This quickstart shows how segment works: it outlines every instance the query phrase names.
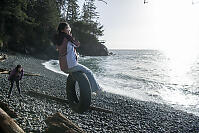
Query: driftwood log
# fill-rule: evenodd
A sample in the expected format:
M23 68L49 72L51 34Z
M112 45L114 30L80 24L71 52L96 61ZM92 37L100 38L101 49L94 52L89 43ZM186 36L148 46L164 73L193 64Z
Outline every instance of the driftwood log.
M40 74L36 74L28 73L24 73L24 76L40 76Z
M1 54L0 57L0 61L3 61L8 58L6 54Z
M43 94L38 92L32 91L28 91L26 94L30 96L44 98L52 100L54 100L63 104L68 104L68 100L59 98L57 97L52 96L45 94ZM108 113L116 113L110 110L99 107L94 106L90 106L90 110L98 111Z
M52 116L48 117L45 121L47 125L48 129L47 127L46 133L83 133L85 132L71 121L65 117L65 116L60 113L57 113Z
M4 69L0 68L0 74L9 74L9 70Z
M14 121L5 111L0 108L0 131L3 133L25 133Z
M10 74L10 70L0 68L0 74ZM40 74L36 74L30 73L25 72L24 75L25 76L40 76Z
M8 104L4 103L0 101L0 108L4 110L9 116L13 118L17 118L17 114L12 110L9 108Z

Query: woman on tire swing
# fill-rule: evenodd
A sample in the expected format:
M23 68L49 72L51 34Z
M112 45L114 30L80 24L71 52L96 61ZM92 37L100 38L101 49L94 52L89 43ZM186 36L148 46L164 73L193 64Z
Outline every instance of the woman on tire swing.
M97 94L101 92L102 90L102 88L100 87L95 79L93 74L92 71L85 66L78 63L77 57L76 48L80 46L80 42L75 40L72 36L71 31L71 29L68 23L64 22L63 22L59 24L57 31L58 33L55 35L54 42L59 53L59 61L61 70L66 73L78 72L82 72L85 73L90 83L92 91L91 89L91 91L96 93Z

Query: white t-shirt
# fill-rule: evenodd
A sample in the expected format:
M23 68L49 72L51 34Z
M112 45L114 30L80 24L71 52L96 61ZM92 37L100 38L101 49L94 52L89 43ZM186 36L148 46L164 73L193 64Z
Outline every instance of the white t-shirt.
M76 52L74 48L75 46L72 42L68 41L67 50L67 54L66 59L67 57L67 62L68 68L71 68L77 65L77 60L76 57L77 59L76 54L75 52Z

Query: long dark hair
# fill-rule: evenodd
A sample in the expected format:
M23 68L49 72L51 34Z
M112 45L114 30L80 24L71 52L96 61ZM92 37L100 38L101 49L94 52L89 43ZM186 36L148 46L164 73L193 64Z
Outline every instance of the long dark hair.
M58 27L57 32L54 36L54 37L53 41L54 45L61 45L65 36L66 36L66 33L62 32L62 30L66 29L64 28L69 28L70 27L68 23L65 22L61 22Z
M61 31L64 30L66 28L70 28L70 25L68 23L64 22L63 22L61 23L60 23L57 30L57 34L55 35L53 40L54 44L55 45L59 45L57 46L61 45L65 37L68 41L69 41L73 43L76 47L79 47L80 46L80 42L76 40L72 36L67 34Z
M16 66L15 69L16 72L19 72L18 69L23 67L22 66L22 64L21 66L20 64Z

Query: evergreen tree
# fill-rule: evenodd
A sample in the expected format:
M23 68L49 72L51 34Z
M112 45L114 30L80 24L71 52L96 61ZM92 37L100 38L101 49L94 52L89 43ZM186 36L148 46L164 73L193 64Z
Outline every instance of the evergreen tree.
M77 3L79 2L76 0L68 0L67 6L68 5L67 7L66 20L68 22L71 24L72 24L77 21L78 21L79 17L79 5Z
M28 23L29 21L29 17L27 16L25 11L26 11L27 4L26 0L1 0L0 3L0 38L1 42L7 43L13 37L10 37L15 35L15 39L16 37L17 41L20 40L21 35L20 35L17 33L22 30L20 29L19 31L17 30L15 29L19 29L19 23ZM14 33L12 32L16 30L16 32Z
M34 42L28 44L38 46L42 46L46 44L50 44L50 39L55 32L55 31L60 19L60 14L58 5L56 1L57 0L39 0L35 1L33 0L33 2L32 4L28 6L28 15L35 19L35 21L34 25L27 27L28 31L26 34L27 34L27 42L31 42L31 40L34 40Z
M85 0L84 4L83 5L82 20L87 23L91 23L95 22L98 16L99 16L98 13L99 12L96 12L95 0Z
M88 33L95 36L96 38L103 35L103 27L98 21L99 15L97 11L95 10L97 9L95 5L95 0L85 0L85 3L83 4L82 19L83 22L86 28L85 31L85 33Z
M66 16L67 9L68 5L68 0L56 0L57 6L59 10L59 14L61 18L65 18Z
M85 0L83 7L82 15L80 17L79 5L77 4L79 0L0 0L0 42L2 45L2 42L8 45L9 48L20 52L26 52L26 51L34 53L36 51L40 52L49 47L49 44L53 44L51 42L52 37L55 33L58 25L61 20L69 22L72 28L73 36L78 38L81 43L80 51L84 51L84 49L88 49L91 45L94 47L99 44L98 37L103 35L103 26L99 23L98 19L99 15L96 11L95 0Z

